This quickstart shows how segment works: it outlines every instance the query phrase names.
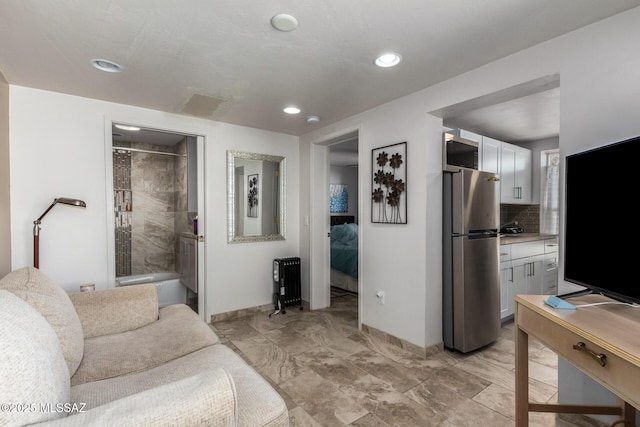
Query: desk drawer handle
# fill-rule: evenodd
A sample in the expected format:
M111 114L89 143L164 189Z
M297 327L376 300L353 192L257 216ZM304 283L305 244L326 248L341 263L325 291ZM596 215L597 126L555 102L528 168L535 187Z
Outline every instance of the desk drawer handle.
M606 355L604 354L597 354L593 351L589 350L584 342L578 342L577 344L573 345L573 349L586 352L587 353L594 359L599 362L602 367L605 367L606 363Z

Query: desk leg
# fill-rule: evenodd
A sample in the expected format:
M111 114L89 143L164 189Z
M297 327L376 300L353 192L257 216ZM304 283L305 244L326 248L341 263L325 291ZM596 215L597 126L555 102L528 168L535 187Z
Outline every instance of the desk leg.
M516 400L515 405L516 427L526 427L529 425L528 420L529 398L528 381L528 334L520 329L516 323L515 334L515 380Z
M619 397L618 402L622 410L621 421L624 421L623 426L635 426L635 419L636 411L634 407L622 399Z

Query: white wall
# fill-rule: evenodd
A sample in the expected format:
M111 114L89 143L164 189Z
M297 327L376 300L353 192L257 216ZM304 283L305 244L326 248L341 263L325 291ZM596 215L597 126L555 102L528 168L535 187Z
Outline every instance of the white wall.
M2 73L0 71L0 277L2 277L11 271L11 240L10 217L10 165L9 158L10 154L9 135L9 87Z
M552 137L540 140L523 143L514 143L514 145L518 145L531 150L532 152L532 168L533 172L532 177L532 199L531 204L540 204L541 167L541 151L559 148L559 137Z
M298 139L292 136L128 106L10 85L11 200L12 269L32 264L32 223L56 197L70 197L82 199L88 204L86 210L57 205L43 220L40 242L40 269L70 292L77 290L80 283L94 282L97 289L107 288L107 241L112 238L107 232L106 154L105 149L105 123L116 121L205 136L205 195L206 216L200 219L200 226L205 230L206 272L206 315L272 303L271 262L273 258L297 255L299 246L298 201ZM227 185L226 152L230 149L287 157L287 224L286 241L227 245L226 189Z
M510 56L421 91L302 136L300 152L301 171L310 171L311 144L359 127L361 144L359 177L362 183L361 199L370 189L370 149L403 141L408 141L408 222L407 226L370 224L370 204L361 203L361 236L364 241L362 255L362 322L422 346L429 346L442 342L441 305L441 144L440 137L441 123L428 116L429 112L549 75L559 74L561 83L560 113L560 147L562 155L616 140L624 139L640 134L640 123L635 116L640 109L640 87L637 83L637 70L640 65L640 56L631 53L637 51L637 41L640 37L640 7ZM306 227L301 238L301 255L308 259L310 238ZM301 216L311 215L309 195L301 192ZM374 293L378 288L386 291L386 306L376 305ZM312 189L310 176L306 172L301 177L301 187Z
M344 213L333 214L335 215L351 215L355 217L355 222L358 222L358 202L359 198L358 189L358 167L350 166L330 166L330 184L338 184L347 185L348 195L348 211Z

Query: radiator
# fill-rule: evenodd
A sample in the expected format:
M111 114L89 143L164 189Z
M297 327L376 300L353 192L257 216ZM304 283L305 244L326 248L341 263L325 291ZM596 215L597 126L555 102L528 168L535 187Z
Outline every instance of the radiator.
M302 309L300 257L290 257L286 258L274 259L273 264L273 276L274 282L276 311L288 306L299 305Z

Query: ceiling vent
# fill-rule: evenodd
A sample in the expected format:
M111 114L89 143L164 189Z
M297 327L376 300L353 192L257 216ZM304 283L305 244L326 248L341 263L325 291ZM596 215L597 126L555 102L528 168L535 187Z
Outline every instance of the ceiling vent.
M220 105L227 101L226 100L210 96L198 94L194 94L184 106L181 111L182 113L194 116L206 118L212 118L214 113Z

